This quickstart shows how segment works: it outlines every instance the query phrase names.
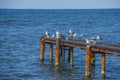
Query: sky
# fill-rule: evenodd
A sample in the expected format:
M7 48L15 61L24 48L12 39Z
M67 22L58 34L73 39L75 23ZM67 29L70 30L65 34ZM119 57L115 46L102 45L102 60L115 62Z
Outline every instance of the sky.
M5 9L99 9L114 8L120 8L120 0L0 0L0 8Z

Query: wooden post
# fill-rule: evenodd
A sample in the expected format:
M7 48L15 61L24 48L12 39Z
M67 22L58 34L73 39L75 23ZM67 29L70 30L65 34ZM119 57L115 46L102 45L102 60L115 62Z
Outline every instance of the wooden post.
M50 62L54 61L53 60L53 45L51 43L50 48Z
M94 66L95 66L95 53L93 51L91 54L91 65Z
M70 47L70 56L69 54L70 60L70 65L73 65L73 47Z
M63 48L61 45L60 50L60 61L63 61L63 52L62 54L63 50L62 48Z
M102 65L101 74L105 74L105 66L106 58L106 54L104 52L102 55L102 59L101 57L102 61L101 59Z
M43 62L44 60L44 56L45 44L44 45L41 41L40 48L40 61Z
M55 65L58 66L59 65L60 57L60 39L58 37L56 40L56 54Z
M65 62L65 47L64 45L63 54L63 59Z
M68 62L70 62L70 54L71 50L70 52L70 46L68 49Z
M86 67L85 74L86 76L90 76L90 66L91 54L91 46L89 45L87 45L86 50Z

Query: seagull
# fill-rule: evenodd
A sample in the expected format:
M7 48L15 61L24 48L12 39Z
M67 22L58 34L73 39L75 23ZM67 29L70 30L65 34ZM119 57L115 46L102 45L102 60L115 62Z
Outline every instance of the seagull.
M45 37L49 38L50 36L50 34L47 30L45 33Z
M71 28L69 31L69 34L73 33L72 32Z
M62 34L60 34L60 38L63 39L65 39L65 36Z
M73 35L74 40L77 34L75 32Z
M87 38L86 40L86 43L89 44L90 44L90 42Z
M71 28L69 31L69 39L73 39L74 38L75 40L76 34L75 32L72 32Z
M99 36L96 37L96 38L98 41L99 42L103 39Z
M51 38L54 38L54 34L52 34Z
M80 38L81 40L84 34L83 33L80 35Z
M90 41L95 44L96 42L96 40L93 36Z
M56 34L56 38L60 38L60 34L57 30Z
M67 37L64 39L68 40L70 38Z
M96 38L97 40L101 40L103 39L99 36L97 36Z

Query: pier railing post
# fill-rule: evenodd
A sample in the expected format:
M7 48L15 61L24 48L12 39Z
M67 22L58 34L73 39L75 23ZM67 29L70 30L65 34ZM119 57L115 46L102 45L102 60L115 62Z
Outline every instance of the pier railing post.
M42 42L41 41L40 48L40 61L43 62L44 60L44 56L45 44Z
M105 66L106 58L106 54L104 52L102 55L102 59L101 57L102 61L101 59L102 65L101 74L105 74Z
M95 66L95 53L93 52L91 52L91 65L94 66Z
M60 39L58 37L56 40L56 54L55 65L58 66L59 65L60 57Z
M86 67L85 74L86 76L90 76L90 66L91 54L91 46L89 45L87 45L86 50Z
M50 62L54 61L53 60L53 46L54 45L50 44Z

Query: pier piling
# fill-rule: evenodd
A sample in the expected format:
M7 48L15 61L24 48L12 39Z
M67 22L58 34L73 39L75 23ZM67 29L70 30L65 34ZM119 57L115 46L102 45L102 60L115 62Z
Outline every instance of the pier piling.
M103 53L102 56L101 60L102 58L101 63L102 61L101 65L102 64L101 74L105 74L105 65L106 59L106 55L107 54Z
M91 46L89 45L87 45L86 50L86 67L85 74L86 76L90 76L90 66L91 54Z
M40 48L40 61L43 62L44 60L44 56L45 44L44 45L41 41Z
M58 66L60 61L60 39L58 37L56 40L56 54L55 65Z
M50 62L54 61L53 60L53 45L51 43L50 48Z
M95 53L93 52L91 52L91 65L94 66L95 66Z
M73 65L73 47L69 47L69 61L70 65Z

